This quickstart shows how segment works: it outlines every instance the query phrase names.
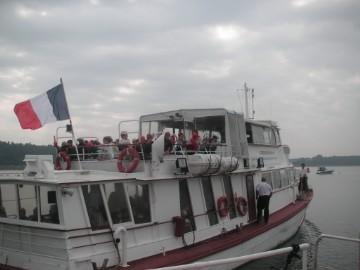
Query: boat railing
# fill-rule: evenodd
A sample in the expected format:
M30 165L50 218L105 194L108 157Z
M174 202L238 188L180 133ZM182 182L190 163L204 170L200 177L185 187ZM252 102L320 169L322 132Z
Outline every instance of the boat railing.
M306 243L302 243L304 244L296 245L289 247L281 248L263 252L251 254L252 255L247 255L236 257L207 261L191 263L191 264L180 265L153 269L154 270L190 270L201 269L219 266L229 265L237 265L242 264L258 259L266 258L286 254L295 254L299 251L302 251L302 270L308 270L308 260L307 262L309 247L310 249L310 244Z
M360 234L358 239L356 238L352 238L334 235L326 234L321 234L317 239L315 243L314 260L314 270L320 269L318 267L318 262L319 248L320 242L324 239L331 239L344 241L351 242L359 243L359 250L360 248ZM359 270L360 268L360 250L359 252Z

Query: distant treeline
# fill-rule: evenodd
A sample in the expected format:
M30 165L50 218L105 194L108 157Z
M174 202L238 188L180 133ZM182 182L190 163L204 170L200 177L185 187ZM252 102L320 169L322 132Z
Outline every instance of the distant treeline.
M20 143L16 143L0 141L0 169L4 170L13 169L20 169L24 168L24 164L23 160L24 160L26 154L45 155L56 155L56 150L52 145L44 146L35 145L28 143L24 144Z
M24 168L24 163L23 161L26 154L49 155L56 155L56 150L53 146L49 145L45 146L39 145L35 145L28 143L25 144L0 141L0 170L16 169L20 169ZM299 166L304 163L308 166L360 166L360 156L339 156L323 157L322 155L318 155L311 158L299 158L290 160L295 166Z
M300 163L305 163L307 167L308 166L360 166L360 156L335 156L325 157L321 155L317 155L317 156L310 158L303 158L291 159L292 163L296 166L300 166L302 164Z

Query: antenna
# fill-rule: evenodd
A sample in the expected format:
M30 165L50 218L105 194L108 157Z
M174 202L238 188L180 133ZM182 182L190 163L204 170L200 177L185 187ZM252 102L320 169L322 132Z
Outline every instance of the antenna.
M250 119L254 119L255 115L254 104L254 89L255 88L249 89L245 81L244 86L244 97L245 101L244 116L245 119ZM249 116L249 96L248 94L251 90L251 103L252 107L251 114L251 118ZM239 94L239 99L241 107L242 107L241 99ZM237 89L238 94L242 89Z
M253 87L251 91L252 95L252 119L255 119L255 115L254 104L254 89Z
M248 91L250 90L247 86L246 81L244 84L244 89L245 105L245 110L244 115L245 113L245 119L248 119Z

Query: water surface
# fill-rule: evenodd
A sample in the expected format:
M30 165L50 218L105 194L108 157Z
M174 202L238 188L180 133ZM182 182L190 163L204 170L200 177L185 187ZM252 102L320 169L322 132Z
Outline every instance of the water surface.
M282 246L291 246L291 244L309 243L313 245L320 234L331 234L355 238L358 238L360 233L360 166L354 166L352 167L328 167L335 170L333 174L329 175L316 175L316 168L310 168L309 183L314 191L314 197L308 209L306 220L296 235ZM327 239L325 239L320 243L319 258L319 269L360 270L359 255L360 257L359 244ZM239 268L239 270L284 269L286 262L286 256L281 256L257 261ZM288 269L301 269L301 264L300 260L294 260ZM313 261L313 251L308 255L309 269L313 269L312 265Z

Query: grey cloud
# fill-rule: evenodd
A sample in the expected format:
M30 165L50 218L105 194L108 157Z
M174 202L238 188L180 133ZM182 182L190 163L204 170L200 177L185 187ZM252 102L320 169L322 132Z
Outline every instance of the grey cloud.
M1 119L0 140L30 141L36 143L51 143L55 128L65 123L52 124L34 133L20 130L12 111L11 105L50 89L63 78L73 121L79 131L79 135L115 135L117 121L137 117L141 114L180 108L221 107L240 110L241 106L236 92L246 80L256 91L256 117L261 118L272 118L278 121L283 131L283 141L293 147L292 156L323 154L359 154L360 147L352 135L346 142L337 143L344 129L359 134L359 127L353 124L360 113L357 105L360 101L358 90L360 84L359 61L359 17L357 13L360 4L356 1L309 1L308 5L297 7L293 5L294 1L201 1L184 2L176 0L130 1L31 1L1 1L0 6L0 107ZM223 27L224 37L216 37L216 27Z

